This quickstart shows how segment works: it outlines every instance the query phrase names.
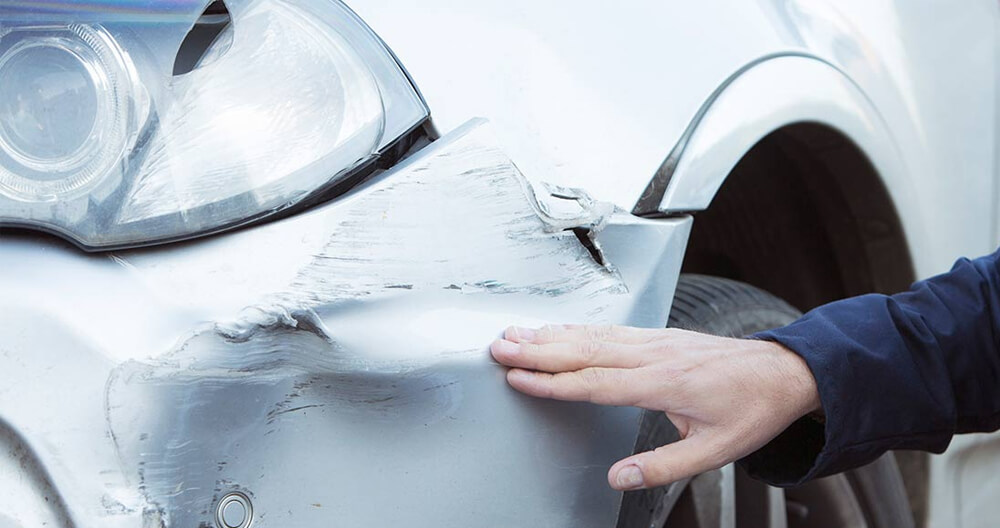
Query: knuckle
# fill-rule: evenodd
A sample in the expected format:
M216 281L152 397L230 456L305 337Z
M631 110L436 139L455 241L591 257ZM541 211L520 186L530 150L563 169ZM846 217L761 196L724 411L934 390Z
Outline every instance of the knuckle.
M663 381L675 387L680 388L687 384L688 372L687 370L673 366L666 366L659 369L659 373L662 377Z
M520 362L523 367L531 369L537 370L541 364L540 355L541 348L538 345L526 343L522 343L520 351Z
M522 354L530 356L534 356L538 354L541 350L539 345L532 343L520 343L520 350Z
M655 333L647 333L642 330L627 326L619 325L610 325L608 331L607 341L639 344L648 343L652 341L657 334Z
M669 455L667 446L662 446L652 451L646 461L646 467L651 474L651 478L656 481L655 484L661 485L673 482L686 476L680 474L671 462Z
M552 376L548 375L539 374L535 373L533 380L533 388L536 396L547 398L552 398L555 394L555 389Z
M575 373L561 373L553 375L552 381L553 394L560 398L576 400L577 399L585 398L589 393L585 385Z
M606 377L604 372L600 370L590 368L580 371L580 375L581 391L586 398L592 401L603 396L600 388L603 386Z
M664 333L663 334L666 338L671 339L675 339L688 332L680 328L669 327L664 329Z
M556 325L543 325L538 331L537 337L543 342L549 342L553 341L556 337L557 333L559 329Z
M609 325L593 325L586 327L585 336L591 341L595 341L599 342L608 340L613 334L613 327Z
M580 376L585 385L591 388L598 386L604 382L605 376L604 372L596 369L586 369L580 372Z
M593 363L597 358L600 352L601 345L595 341L584 341L577 344L577 351L580 358L584 363L589 364Z

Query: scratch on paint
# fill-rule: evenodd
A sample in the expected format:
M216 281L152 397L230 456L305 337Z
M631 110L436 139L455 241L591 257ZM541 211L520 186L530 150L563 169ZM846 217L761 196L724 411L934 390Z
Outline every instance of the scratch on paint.
M503 153L472 133L458 138L399 169L379 185L346 204L325 246L302 268L286 288L241 311L232 321L204 325L175 349L148 362L130 361L119 366L108 380L106 410L109 433L153 510L170 513L171 526L197 526L214 507L205 489L223 490L226 481L251 486L258 480L256 469L233 461L261 457L273 446L292 445L306 410L322 408L322 418L309 417L313 425L344 420L370 428L382 423L430 424L453 417L463 397L463 384L446 370L433 368L437 362L460 355L480 354L481 350L441 350L434 358L375 359L344 347L336 340L338 318L320 316L341 305L355 308L386 299L401 303L458 295L465 297L508 296L528 302L541 296L554 303L583 303L596 318L615 296L629 292L616 269L604 260L595 238L615 210L614 206L594 201L582 191L552 187L535 191ZM156 402L156 411L127 402ZM582 232L594 243L590 248L578 235Z

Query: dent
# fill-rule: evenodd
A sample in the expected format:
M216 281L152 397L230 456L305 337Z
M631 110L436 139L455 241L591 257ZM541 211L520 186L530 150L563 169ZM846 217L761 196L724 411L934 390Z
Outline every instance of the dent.
M0 260L7 271L0 314L21 332L5 333L0 408L59 488L75 526L199 526L213 523L213 504L226 493L238 491L254 499L254 526L327 526L333 517L355 526L428 523L481 524L517 525L511 505L544 526L611 526L620 497L605 486L605 467L632 450L637 414L634 410L531 400L510 390L485 347L505 325L570 321L658 325L663 323L690 221L649 221L631 217L577 191L529 186L481 123L474 123L439 140L400 167L336 202L278 222L174 247L123 252L110 259L40 246L32 240L6 240ZM573 228L591 233L601 247L602 265L578 239Z
M347 204L325 242L284 288L243 309L230 320L203 324L174 349L149 360L129 360L112 371L107 387L106 405L108 429L129 476L148 501L144 511L171 526L196 526L210 516L214 501L239 485L242 492L261 487L269 472L246 469L248 460L261 460L304 428L319 423L373 433L383 424L402 429L455 419L470 377L462 372L470 365L500 372L485 352L485 340L471 345L453 341L444 345L380 344L374 335L362 345L349 334L382 333L365 313L375 311L388 332L445 304L474 311L505 297L522 306L532 298L587 305L597 318L613 298L629 293L620 274L601 252L597 236L619 210L576 189L553 187L533 188L477 122L453 140L400 169ZM129 266L128 260L117 258L118 265Z
M521 294L568 299L629 293L627 285L610 261L592 255L593 246L600 252L599 234L614 216L625 213L611 204L594 200L585 191L545 185L543 189L533 188L498 146L484 122L477 120L455 132L451 141L430 147L429 151L345 204L332 229L305 265L300 267L286 287L246 307L236 319L221 323L224 332L236 333L278 320L294 324L288 313L307 310L330 311L350 302L372 302L392 296L425 297L435 294ZM534 262L533 266L512 266L512 262ZM576 235L586 232L587 245Z
M303 311L234 333L220 325L201 331L154 363L130 361L113 371L107 392L108 425L130 478L146 498L146 512L164 518L166 526L197 526L212 515L214 503L229 491L252 493L271 472L252 463L271 459L271 453L313 421L337 427L360 427L370 431L383 425L404 428L417 423L429 424L446 419L462 400L461 386L453 375L431 369L427 363L370 360L353 353L336 344L314 312Z

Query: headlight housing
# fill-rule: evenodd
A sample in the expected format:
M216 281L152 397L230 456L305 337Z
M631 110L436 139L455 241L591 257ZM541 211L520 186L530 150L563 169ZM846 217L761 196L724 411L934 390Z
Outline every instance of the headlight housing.
M173 76L174 60L183 40L207 6L208 0L176 0L154 4L143 0L105 0L82 3L6 2L0 14L0 223L55 231L90 249L132 246L187 238L229 228L286 210L346 180L427 119L429 110L389 50L357 16L337 0L227 0L232 23L217 37L193 72Z

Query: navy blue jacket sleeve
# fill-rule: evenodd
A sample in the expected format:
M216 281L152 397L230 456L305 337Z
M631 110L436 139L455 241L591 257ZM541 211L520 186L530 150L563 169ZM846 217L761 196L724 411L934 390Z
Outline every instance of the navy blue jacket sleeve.
M776 485L789 486L863 465L890 449L911 449L942 452L956 433L994 431L1000 426L1000 251L975 260L960 259L950 272L914 284L909 292L890 296L868 295L847 299L819 307L788 326L753 336L778 342L804 357L817 382L825 419L802 418L766 446L740 461L752 476Z

